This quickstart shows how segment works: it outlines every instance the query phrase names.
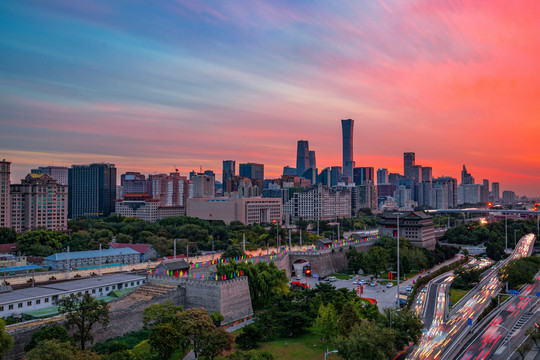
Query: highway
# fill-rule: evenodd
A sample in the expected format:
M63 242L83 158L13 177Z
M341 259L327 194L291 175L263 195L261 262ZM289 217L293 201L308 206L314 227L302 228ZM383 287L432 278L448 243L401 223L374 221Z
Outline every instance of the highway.
M540 276L537 276L534 283L526 286L520 293L520 295L512 296L505 304L504 308L500 310L484 329L482 329L472 343L465 348L457 358L463 360L480 360L487 359L503 354L503 358L507 358L507 348L508 344L507 340L508 331L505 329L515 329L512 333L513 337L517 332L524 333L527 328L523 326L533 315L528 313L533 304L537 301L536 292L540 290ZM512 352L516 344L511 344Z
M529 256L532 250L532 244L535 238L533 233L525 236L521 239L513 253L498 266L493 269L470 293L470 294L464 303L445 324L444 319L447 299L446 294L446 287L451 283L450 277L446 277L443 283L437 285L437 303L431 325L427 333L422 338L418 346L407 358L410 359L439 359L447 352L455 351L460 342L466 333L469 319L474 322L489 303L490 299L496 295L501 287L501 283L498 277L498 268L505 265L510 261L525 256Z

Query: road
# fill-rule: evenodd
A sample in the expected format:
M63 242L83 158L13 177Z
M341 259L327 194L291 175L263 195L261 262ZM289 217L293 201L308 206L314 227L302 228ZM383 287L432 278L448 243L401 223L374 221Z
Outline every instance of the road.
M490 299L497 294L501 286L501 282L498 277L497 266L470 292L470 296L466 302L452 315L447 323L443 321L439 322L440 313L438 311L446 305L446 296L437 298L442 304L437 304L437 313L434 317L433 323L427 335L422 338L420 343L416 349L407 357L410 359L439 359L449 350L454 351L463 337L468 326L469 319L474 322L483 310L489 303ZM530 234L523 237L514 251L500 266L503 266L510 261L518 258L530 255L534 238L534 234Z
M526 286L520 293L520 295L513 296L510 300L506 302L504 307L467 347L458 358L462 360L481 360L491 358L498 354L501 358L507 358L508 337L507 339L508 332L506 329L512 329L511 352L517 344L512 344L512 341L517 341L522 334L526 331L527 327L523 326L534 316L528 312L537 300L536 292L540 290L540 276L537 276L534 283Z

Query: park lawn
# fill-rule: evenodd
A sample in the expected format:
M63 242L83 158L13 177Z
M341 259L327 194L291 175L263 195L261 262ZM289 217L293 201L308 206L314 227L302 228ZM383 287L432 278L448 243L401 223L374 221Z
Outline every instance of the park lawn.
M460 289L450 288L450 301L453 307L453 305L454 305L470 291L468 290L464 290Z
M142 358L150 358L152 353L151 352L151 348L149 342L148 344L148 340L144 340L133 348L131 351L133 355L137 356L137 355L141 357ZM170 360L184 359L185 355L181 349L177 349L169 359Z
M262 342L258 350L263 350L270 351L274 356L276 360L281 360L296 359L300 360L323 359L327 346L327 342L320 339L320 334L317 327L308 328L309 332L295 338L280 338L266 343ZM330 359L337 359L340 357L335 354L331 354L327 357ZM330 351L334 348L330 347Z
M343 273L336 273L329 276L335 276L337 279L342 280L348 280L353 277L352 276L352 275L347 274Z

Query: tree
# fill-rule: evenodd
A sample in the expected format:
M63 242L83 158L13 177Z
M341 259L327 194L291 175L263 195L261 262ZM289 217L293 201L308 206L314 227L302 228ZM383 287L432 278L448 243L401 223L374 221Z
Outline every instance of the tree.
M40 230L29 231L19 238L19 245L18 249L26 255L43 256L48 256L56 252L58 252L62 249L63 245L67 243L69 239L67 235L57 232L40 229Z
M171 323L163 323L155 326L150 333L148 341L153 351L157 352L160 359L166 359L170 358L174 351L180 347L180 343L182 339L182 335L175 325Z
M214 312L210 315L212 320L213 321L215 326L218 327L220 326L222 321L224 320L224 316L219 312Z
M528 329L527 328L526 334L530 336L531 339L539 350L540 348L540 332L539 334L538 329L536 326Z
M394 334L389 328L379 328L376 324L362 320L362 323L357 325L351 329L350 336L339 336L335 342L335 346L338 351L340 356L347 360L362 360L385 359L392 359L395 353L394 344Z
M338 315L332 303L329 303L327 306L323 305L320 306L318 312L319 315L316 320L316 324L321 328L321 336L326 339L331 339L338 334Z
M2 359L4 355L12 349L13 345L13 338L5 332L5 322L4 320L0 318L0 359Z
M212 360L219 355L224 351L231 350L234 342L234 336L229 333L221 328L215 328L201 343L201 355L209 358Z
M160 324L170 323L174 321L176 317L177 313L182 311L184 307L175 305L170 301L168 301L164 304L159 305L153 304L143 310L143 328L148 329Z
M387 269L388 267L389 252L385 249L381 247L377 246L373 246L368 250L367 257L367 261L372 272L374 272L376 277L378 277L381 271Z
M178 315L181 325L180 331L184 336L188 338L192 345L195 356L196 358L201 354L206 339L213 331L215 327L209 315L205 309L201 308L193 308L183 312Z
M23 351L28 352L36 346L40 342L46 340L51 340L55 339L61 342L72 342L72 339L68 336L66 328L57 324L45 326L33 332L31 339L25 346Z
M388 308L384 310L384 316L380 318L383 319L383 326L390 327L390 315L392 322L392 329L395 334L395 347L398 351L402 349L412 342L417 344L421 337L423 332L423 324L420 318L412 311L405 309L404 310L392 313L392 309Z
M80 342L80 348L84 350L88 341L93 342L92 328L97 323L107 326L109 322L109 305L102 300L96 300L89 294L77 294L72 294L66 297L61 298L58 302L58 311L66 316L66 328L76 327L74 335L75 341Z
M531 346L530 343L526 342L525 342L518 346L519 347L515 348L516 352L518 352L522 359L525 359L525 355L531 350Z
M338 328L339 334L343 336L347 336L350 332L352 328L356 325L360 323L360 320L351 302L347 302L344 307L338 323Z
M254 324L249 324L243 328L241 333L235 338L235 343L242 349L246 350L254 348L258 346L258 342L262 340L263 337L260 328Z
M17 241L17 234L15 230L11 228L5 227L0 227L0 244L16 243Z
M240 257L245 255L244 251L241 249L239 245L231 245L222 253L221 258L221 259L232 258Z
M96 360L101 359L99 355L92 351L88 350L83 351L76 348L69 342L62 342L56 339L46 340L40 342L31 350L27 353L26 358L28 360Z

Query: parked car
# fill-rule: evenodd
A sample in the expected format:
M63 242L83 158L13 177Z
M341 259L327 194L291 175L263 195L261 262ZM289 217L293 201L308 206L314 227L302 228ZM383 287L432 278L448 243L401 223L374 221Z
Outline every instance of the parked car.
M353 285L358 285L359 281L355 279L353 282Z
M338 280L337 279L335 276L331 276L328 278L330 282L334 282Z
M297 275L296 278L296 280L301 280L301 276L299 275Z
M412 287L409 285L408 287L407 285L406 291L410 293L412 291Z
M359 281L360 286L361 285L364 285L368 283L366 280L363 279Z
M374 287L378 285L377 281L372 281L369 285L369 286Z
M386 284L387 289L388 288L389 288L393 287L393 283L389 282Z

